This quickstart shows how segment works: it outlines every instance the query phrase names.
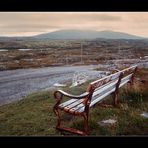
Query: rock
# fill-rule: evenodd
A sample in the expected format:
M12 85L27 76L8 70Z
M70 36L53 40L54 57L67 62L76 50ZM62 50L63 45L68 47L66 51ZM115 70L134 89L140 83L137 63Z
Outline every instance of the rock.
M143 117L148 118L148 113L144 112L141 114L139 114Z
M102 126L115 125L115 124L117 121L113 119L107 119L109 120L104 120L97 123Z

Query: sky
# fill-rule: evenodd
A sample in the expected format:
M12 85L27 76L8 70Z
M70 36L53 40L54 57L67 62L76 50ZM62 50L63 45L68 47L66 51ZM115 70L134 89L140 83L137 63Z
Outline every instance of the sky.
M30 36L45 33L51 32L64 29L69 29L90 30L96 30L98 31L109 30L128 33L131 34L144 37L148 37L148 12L0 12L0 36Z

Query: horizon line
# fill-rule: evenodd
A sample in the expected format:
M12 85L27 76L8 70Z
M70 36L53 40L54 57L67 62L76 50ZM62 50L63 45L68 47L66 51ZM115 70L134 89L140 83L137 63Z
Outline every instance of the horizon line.
M23 37L21 38L26 37L32 37L40 35L54 32L60 31L64 30L62 31L66 30L64 31L68 30L72 30L87 31L92 31L101 32L106 31L110 32L108 31L112 32L123 33L135 36L143 38L148 38L148 37L140 36L142 35L130 34L132 33L118 31L112 30L107 29L103 30L87 29L57 29L53 31L44 32L32 35L21 35L23 36L19 35L11 35L13 36L9 35L5 35L1 36L0 37L11 37L9 38L14 37Z

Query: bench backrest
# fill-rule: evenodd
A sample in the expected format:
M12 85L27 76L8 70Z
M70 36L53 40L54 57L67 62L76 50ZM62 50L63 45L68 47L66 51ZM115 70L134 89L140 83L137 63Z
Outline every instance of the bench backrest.
M119 88L128 82L133 82L133 77L135 72L137 68L136 64L135 66L130 67L113 74L110 75L103 78L90 83L89 88L88 86L88 91L90 94L89 99L88 97L88 101L90 102L90 107L94 105L110 94L116 91L117 88Z

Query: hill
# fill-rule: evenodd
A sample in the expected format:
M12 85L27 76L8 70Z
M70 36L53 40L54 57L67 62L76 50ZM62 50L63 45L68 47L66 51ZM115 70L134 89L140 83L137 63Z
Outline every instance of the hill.
M46 33L34 36L35 38L42 39L93 39L97 38L114 39L145 39L142 37L133 35L125 33L120 32L108 31L109 30L102 31L86 30L58 30L60 31L49 32L51 33Z

